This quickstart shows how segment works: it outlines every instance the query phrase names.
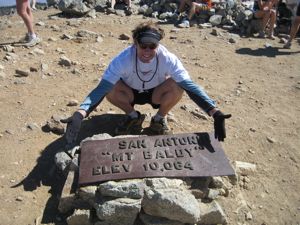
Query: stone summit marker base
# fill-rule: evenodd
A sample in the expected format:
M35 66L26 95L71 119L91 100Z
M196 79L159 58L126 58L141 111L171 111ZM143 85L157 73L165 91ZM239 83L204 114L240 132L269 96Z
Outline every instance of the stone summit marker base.
M196 177L219 176L225 176L234 175L234 171L229 162L219 142L214 138L213 134L205 133L186 133L184 134L134 137L116 138L105 140L89 140L82 143L79 165L79 185L81 186L111 180L117 180L133 178L158 177Z

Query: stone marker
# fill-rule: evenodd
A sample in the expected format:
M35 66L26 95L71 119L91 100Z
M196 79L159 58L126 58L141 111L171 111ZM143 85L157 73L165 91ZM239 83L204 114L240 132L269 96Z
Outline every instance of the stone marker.
M81 143L81 149L79 173L79 186L110 180L116 180L132 178L157 177L185 177L218 176L233 175L234 171L229 163L219 142L213 136L213 134L203 133L188 133L184 134L149 136L117 138L106 140L90 140Z

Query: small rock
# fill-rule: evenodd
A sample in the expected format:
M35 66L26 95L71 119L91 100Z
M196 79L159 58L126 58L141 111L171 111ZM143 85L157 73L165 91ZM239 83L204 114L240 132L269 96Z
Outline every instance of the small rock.
M269 43L265 43L265 47L267 48L271 48L272 46L273 45Z
M267 141L271 143L275 143L276 141L276 140L270 137L267 137Z
M48 41L52 42L56 42L57 40L57 39L53 37L49 37L51 38L48 38Z
M15 72L16 73L15 76L18 77L25 77L29 76L30 72L26 70L24 70L16 69Z
M252 214L249 212L247 212L245 216L247 221L254 219L253 218Z
M41 21L40 21L35 24L38 26L45 26L45 23Z
M122 33L119 37L120 40L130 40L130 35L126 34L127 33Z
M76 106L80 103L78 101L73 99L74 100L70 100L67 105L68 106Z
M36 48L32 51L34 54L41 55L45 55L45 53L42 49Z
M27 128L31 129L29 130L34 130L39 128L38 124L34 123L31 123L27 125Z
M6 77L6 75L2 72L0 70L0 80L4 80Z
M210 28L212 27L212 24L210 23L201 23L203 24L199 24L199 28L201 29Z
M212 29L212 30L211 34L215 36L219 36L219 32L215 29Z
M44 63L42 63L41 66L42 71L44 72L48 70L48 65Z
M101 43L103 42L103 38L99 36L98 36L96 40L96 42Z
M14 52L14 47L10 45L5 45L2 47L5 52Z
M229 38L229 43L233 43L231 44L237 43L237 40L233 38Z
M251 149L249 149L248 152L252 154L253 154L255 153L256 152Z
M19 195L16 199L16 201L23 201L23 198L20 196Z
M38 72L38 69L35 67L30 67L30 72Z
M70 67L72 65L72 61L65 56L63 56L60 58L59 65Z

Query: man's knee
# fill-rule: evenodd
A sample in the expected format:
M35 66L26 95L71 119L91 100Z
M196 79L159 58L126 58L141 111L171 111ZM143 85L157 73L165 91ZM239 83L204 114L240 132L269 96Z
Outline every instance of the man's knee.
M180 96L182 95L184 91L176 82L176 81L171 78L170 77L167 81L166 79L166 88L168 91L169 92L176 96Z
M25 9L21 8L17 8L17 14L22 17L23 16L27 13Z
M133 93L130 87L126 85L123 81L119 80L114 86L110 92L106 95L106 98L109 100L117 100L121 95L125 95L132 99L133 99Z

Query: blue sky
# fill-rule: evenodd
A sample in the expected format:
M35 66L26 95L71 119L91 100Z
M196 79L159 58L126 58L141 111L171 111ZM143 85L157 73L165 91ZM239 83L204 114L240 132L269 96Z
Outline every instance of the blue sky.
M14 0L0 0L0 7L3 6L14 6L16 1ZM37 0L37 2L42 3L46 3L46 0Z

